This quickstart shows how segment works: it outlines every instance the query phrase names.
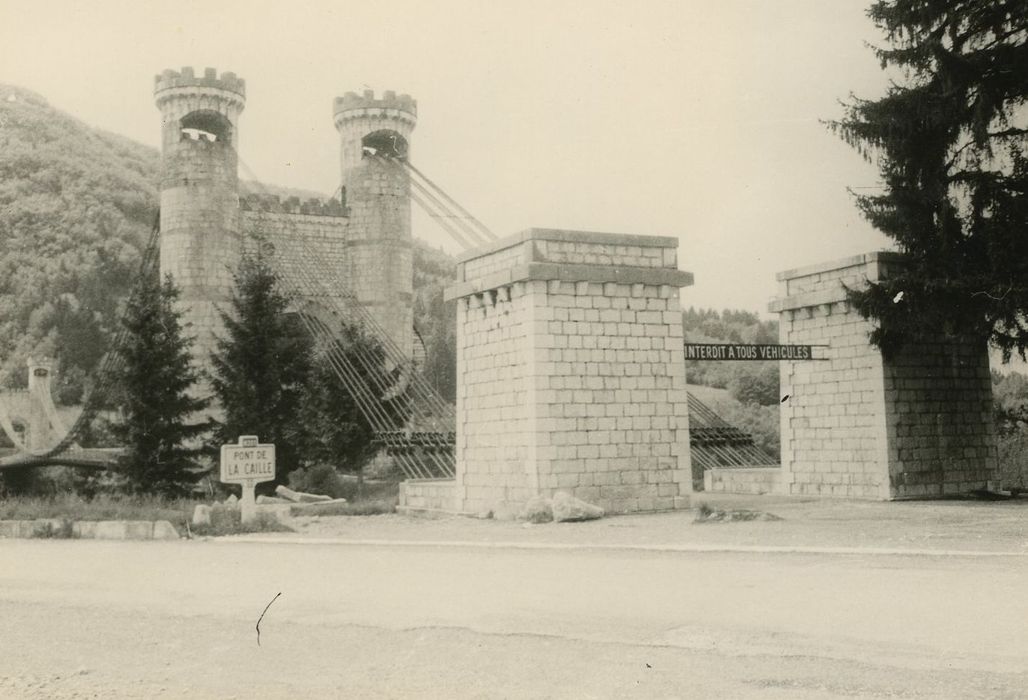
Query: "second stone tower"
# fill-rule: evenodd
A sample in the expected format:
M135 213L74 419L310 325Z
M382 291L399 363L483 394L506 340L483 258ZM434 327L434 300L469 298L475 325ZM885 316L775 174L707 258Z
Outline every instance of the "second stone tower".
M360 95L350 92L334 100L334 121L341 140L341 161L342 183L349 214L346 273L351 291L383 328L405 357L411 358L413 350L411 204L409 179L402 164L409 156L409 139L416 122L416 101L409 96L387 91L378 99L371 90Z

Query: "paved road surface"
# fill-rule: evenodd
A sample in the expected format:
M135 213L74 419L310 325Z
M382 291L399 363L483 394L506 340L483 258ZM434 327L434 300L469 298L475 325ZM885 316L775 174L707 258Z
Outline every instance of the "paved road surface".
M948 557L725 553L717 554L579 550L557 551L421 546L292 545L243 542L111 543L84 541L0 541L0 698L271 697L584 698L737 697L802 698L841 697L1028 697L1028 557ZM254 627L263 608L281 591L262 621L260 647Z

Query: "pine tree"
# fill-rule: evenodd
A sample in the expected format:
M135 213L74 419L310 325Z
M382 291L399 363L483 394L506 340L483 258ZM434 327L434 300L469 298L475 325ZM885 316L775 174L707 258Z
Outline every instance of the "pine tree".
M857 206L874 227L894 239L909 261L888 280L850 294L859 312L879 323L870 340L888 353L925 332L942 332L991 340L1008 358L1014 349L1023 356L1028 342L1028 164L1026 157L1028 78L1028 3L1024 0L882 0L871 5L867 15L885 34L889 47L874 49L884 69L890 69L897 79L880 100L850 99L843 119L827 125L869 160L876 158L884 185L884 193L856 196Z
M206 406L208 401L189 394L200 373L192 364L189 349L190 339L184 336L179 314L173 307L179 293L169 276L161 285L157 275L141 278L139 290L130 298L123 323L127 332L126 342L116 349L124 363L118 390L121 419L110 427L116 438L126 449L126 454L119 458L119 468L133 491L175 496L185 495L198 477L199 440L208 429L208 424L194 420Z
M227 335L217 341L217 349L212 358L214 392L225 414L216 431L216 444L235 443L239 435L256 435L262 443L276 444L276 483L285 483L287 473L303 465L310 439L301 408L306 394L312 358L312 344L297 317L287 313L289 301L280 289L278 277L261 245L258 252L245 256L235 277L236 287L230 310L221 312Z
M378 451L373 428L354 400L352 391L336 373L322 350L317 353L309 387L309 400L306 407L307 419L313 438L311 456L317 461L360 476L364 466ZM338 334L336 350L346 358L353 372L363 379L365 385L375 392L377 387L391 386L396 379L386 372L386 354L380 342L359 326L344 326ZM379 403L375 409L399 428L404 424L403 397L396 401ZM375 377L369 367L381 368Z

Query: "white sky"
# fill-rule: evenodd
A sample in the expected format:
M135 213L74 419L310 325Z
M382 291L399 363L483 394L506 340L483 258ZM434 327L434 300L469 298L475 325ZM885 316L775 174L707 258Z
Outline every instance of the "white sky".
M879 96L887 83L865 41L880 41L863 10L870 0L708 0L589 2L583 0L310 2L92 0L59 2L0 0L0 81L36 90L56 107L92 124L157 147L160 123L152 98L153 75L166 68L214 66L247 79L247 107L240 121L240 157L263 181L331 193L339 181L337 142L330 109L334 96L368 87L408 92L419 101L419 124L412 139L412 161L501 236L532 226L679 236L679 266L695 273L696 285L683 293L683 304L766 311L776 271L885 247L888 242L860 218L845 187L875 187L877 172L817 122L842 115L838 102L852 91L867 98ZM453 251L457 249L429 218L415 216L415 236Z

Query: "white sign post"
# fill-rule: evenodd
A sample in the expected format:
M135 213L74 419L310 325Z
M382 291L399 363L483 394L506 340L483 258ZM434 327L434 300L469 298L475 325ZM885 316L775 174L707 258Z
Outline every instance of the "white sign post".
M255 485L259 483L274 480L276 471L275 444L258 444L258 436L239 436L237 445L225 445L221 446L220 465L220 482L225 483L237 483L242 485L241 512L242 523L252 523L256 518Z

